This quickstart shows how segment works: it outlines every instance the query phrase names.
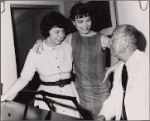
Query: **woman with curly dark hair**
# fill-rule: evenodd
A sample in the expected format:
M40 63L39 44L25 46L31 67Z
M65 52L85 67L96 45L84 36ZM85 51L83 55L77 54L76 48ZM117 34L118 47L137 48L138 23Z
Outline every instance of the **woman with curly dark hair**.
M41 84L38 90L41 90L55 94L62 95L77 97L77 101L78 100L78 96L76 91L75 89L74 82L70 79L71 75L72 65L72 49L70 44L66 42L63 42L64 38L65 38L66 24L66 18L61 14L56 12L52 12L43 17L43 18L40 25L41 33L45 39L44 38L43 44L44 52L43 50L41 54L38 54L31 49L28 54L25 64L21 73L21 75L10 89L1 97L1 101L6 100L11 100L15 97L12 95L17 93L24 88L33 77L36 71L38 72L41 82ZM65 99L49 98L53 102L53 108L52 110L58 113L71 116L78 118L79 118L79 114L75 107L75 105L70 101ZM45 102L40 100L36 100L35 99L34 106L38 106L40 109L49 110L49 108ZM37 95L38 99L42 95Z

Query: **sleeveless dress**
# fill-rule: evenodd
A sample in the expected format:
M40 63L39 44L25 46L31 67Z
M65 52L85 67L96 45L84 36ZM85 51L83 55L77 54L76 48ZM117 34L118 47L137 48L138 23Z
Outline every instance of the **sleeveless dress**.
M95 119L98 115L102 107L103 102L106 100L110 93L110 81L105 81L108 83L104 83L102 82L104 78L105 72L105 52L102 50L100 38L101 38L101 34L99 33L89 37L83 37L77 32L76 32L72 34L72 46L73 56L74 70L76 75L75 82L77 91L79 95L80 103L81 107L86 111L87 115L91 115Z

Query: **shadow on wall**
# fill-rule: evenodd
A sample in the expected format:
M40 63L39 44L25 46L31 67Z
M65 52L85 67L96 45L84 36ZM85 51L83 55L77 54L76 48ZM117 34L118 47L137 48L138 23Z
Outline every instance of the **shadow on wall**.
M142 32L140 32L140 37L138 45L138 49L141 51L145 51L146 45L146 39Z
M85 4L91 9L89 9L91 13L92 17L92 25L91 29L97 32L101 31L101 30L112 26L111 19L110 10L109 1L90 1Z

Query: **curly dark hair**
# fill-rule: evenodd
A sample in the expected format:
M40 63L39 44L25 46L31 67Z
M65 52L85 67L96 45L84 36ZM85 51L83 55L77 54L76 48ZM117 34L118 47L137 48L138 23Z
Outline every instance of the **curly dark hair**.
M91 18L91 14L89 9L86 4L82 3L78 3L76 4L71 8L70 13L70 19L74 21L76 17L77 18L81 18L89 16L88 17L90 16Z
M43 17L40 25L40 29L41 33L45 39L46 38L49 37L49 29L50 31L53 27L57 27L62 28L66 31L66 28L67 24L66 26L67 19L61 14L55 11L52 12Z

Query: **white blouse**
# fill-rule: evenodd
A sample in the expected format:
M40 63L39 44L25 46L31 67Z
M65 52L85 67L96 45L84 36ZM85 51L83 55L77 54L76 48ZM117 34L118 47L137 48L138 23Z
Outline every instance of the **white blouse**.
M48 47L45 43L45 41L43 41L43 45L44 51L41 51L41 54L36 54L36 52L32 52L34 51L31 49L28 55L23 69L21 73L21 76L26 79L31 80L32 80L33 77L35 72L37 71L39 75L41 80L47 82L52 82L57 81L61 79L66 79L70 78L70 73L72 69L72 49L70 44L66 42L62 42L62 44L55 47Z
M33 77L35 72L37 71L41 80L45 82L53 82L57 81L61 79L66 79L70 78L72 69L72 49L70 44L66 42L62 42L62 44L55 47L50 47L46 45L45 41L43 41L43 45L44 51L41 51L41 54L37 54L31 49L28 55L23 69L21 73L21 76L26 79L31 80L32 80ZM71 82L71 84L68 84L63 87L55 86L51 86L39 85L41 86L37 89L39 90L43 90L54 94L71 96L76 97L78 102L79 102L79 98L75 88L75 86L74 82ZM51 98L53 100L58 103L53 104L56 109L56 112L59 113L66 115L72 116L78 118L80 117L79 113L76 109L75 111L76 108L72 101L67 100L63 99ZM40 109L49 110L48 106L42 101L36 100L35 99L34 106L39 106ZM59 105L59 103L65 105L72 107L74 109ZM42 99L41 95L37 95L36 97L41 97Z

